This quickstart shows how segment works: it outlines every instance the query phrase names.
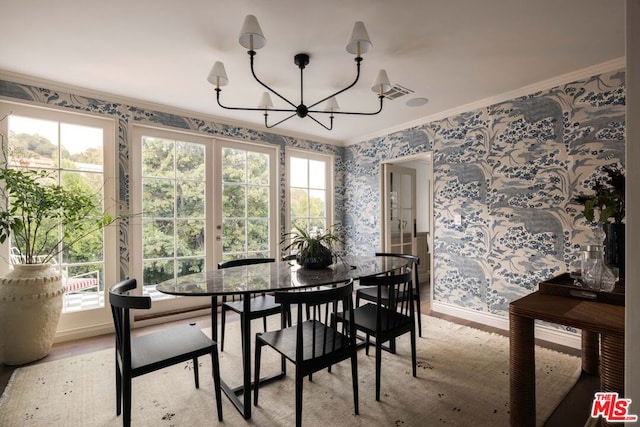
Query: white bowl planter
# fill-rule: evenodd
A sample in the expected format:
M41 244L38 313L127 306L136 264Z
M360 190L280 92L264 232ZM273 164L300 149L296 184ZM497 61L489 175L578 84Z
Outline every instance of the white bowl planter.
M62 308L62 299L64 291L62 284L62 275L50 264L18 264L13 266L13 270L3 278L0 278L0 361L7 365L22 365L45 357L51 349Z

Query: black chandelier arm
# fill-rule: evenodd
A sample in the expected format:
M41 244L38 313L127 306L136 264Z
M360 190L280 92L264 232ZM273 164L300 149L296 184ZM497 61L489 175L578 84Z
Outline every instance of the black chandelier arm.
M297 115L295 113L285 118L274 124L270 125L269 126L267 122L268 118L268 113L265 113L264 115L265 119L264 120L266 129L267 128L273 128ZM266 110L269 111L284 111L282 110ZM288 111L292 111L290 110L285 110Z
M255 111L265 111L265 107L231 107L221 104L220 99L220 93L222 89L216 88L215 90L217 93L216 99L219 106L222 108L230 110ZM267 111L296 113L294 112L298 111L294 109L276 109L268 108Z
M307 111L311 113L334 114L351 115L365 115L369 116L378 114L382 111L384 95L378 95L379 100L380 104L378 110L374 112L358 112L338 111L334 111L312 110Z
M250 64L251 72L254 78L258 83L290 105L295 109L297 106L282 95L267 85L258 78L255 72L254 67L254 56L256 55L256 51L251 50L247 52L250 56ZM291 110L281 110L284 111L293 111ZM271 111L277 111L276 109Z
M274 124L270 125L268 123L268 113L264 113L264 119L265 127L269 129L275 127L297 115L298 114L294 114L287 117L281 120ZM329 127L324 124L312 116L309 115L305 116L311 119L318 124L327 130L332 130L333 124L333 115L330 116L330 125ZM268 111L272 111L274 110L270 110Z
M342 93L351 88L358 82L360 75L360 64L364 58L358 56L354 60L356 61L357 69L355 80L351 84L344 88L318 101L308 107L310 109L323 102ZM318 112L317 110L313 112Z
M332 130L334 116L332 114L330 117L330 126L328 127L324 124L312 116L311 115L307 115L307 117L312 119L315 122L327 130Z

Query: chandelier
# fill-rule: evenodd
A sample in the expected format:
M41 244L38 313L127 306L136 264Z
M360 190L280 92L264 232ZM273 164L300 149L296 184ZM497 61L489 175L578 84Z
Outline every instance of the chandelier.
M351 38L346 47L347 52L355 54L356 70L355 80L346 87L319 100L309 105L304 104L304 68L309 65L310 56L306 53L299 53L294 56L294 62L300 70L300 101L297 105L260 80L254 71L254 62L256 54L256 50L261 48L266 44L266 40L255 15L247 15L239 36L239 43L249 51L251 72L256 81L266 89L257 107L232 107L223 105L220 100L221 86L227 85L229 81L223 63L219 61L215 62L208 76L208 81L215 86L217 103L220 107L230 110L263 111L266 128L272 128L296 116L303 118L308 117L329 131L333 128L334 114L355 115L376 115L382 111L384 94L392 88L385 70L379 71L371 89L379 97L379 108L372 112L362 112L340 111L336 96L350 89L358 82L360 75L360 66L363 59L361 55L371 49L372 45L363 22L356 22L352 31ZM268 123L269 112L280 112L293 113L273 124ZM291 106L287 108L274 108L270 92ZM329 122L328 126L313 116L315 114L329 115ZM325 109L316 109L317 106L326 101Z

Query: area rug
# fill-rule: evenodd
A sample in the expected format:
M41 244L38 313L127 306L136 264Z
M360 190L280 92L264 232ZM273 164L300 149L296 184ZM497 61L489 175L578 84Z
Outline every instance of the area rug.
M331 373L324 371L314 374L312 382L304 381L303 424L309 426L509 426L509 338L463 326L430 316L423 316L423 337L418 339L418 378L411 377L409 336L398 338L396 355L383 352L381 401L375 402L375 358L372 350L369 357L360 349L358 358L360 414L354 416L350 368L348 361L336 365ZM119 426L123 419L115 415L114 350L106 350L17 369L0 401L0 426ZM191 363L185 363L133 379L132 426L200 426L217 424L210 358L200 358L200 389L195 389ZM579 358L536 346L537 425L542 425L578 379L581 367ZM223 394L224 426L295 426L293 365L288 365L287 377L260 387L259 406L252 407L252 419L245 421ZM228 324L226 351L220 354L223 376L231 386L241 383L239 332L235 322ZM277 372L280 360L271 350L264 350L262 373Z

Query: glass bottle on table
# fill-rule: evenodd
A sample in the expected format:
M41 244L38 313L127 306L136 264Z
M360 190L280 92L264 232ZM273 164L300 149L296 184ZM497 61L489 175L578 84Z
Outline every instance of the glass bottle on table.
M611 292L613 289L617 280L615 272L607 266L604 260L604 249L603 245L587 245L582 248L582 257L581 280L584 286L590 289L600 291Z

